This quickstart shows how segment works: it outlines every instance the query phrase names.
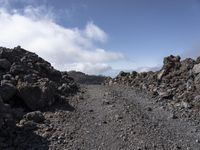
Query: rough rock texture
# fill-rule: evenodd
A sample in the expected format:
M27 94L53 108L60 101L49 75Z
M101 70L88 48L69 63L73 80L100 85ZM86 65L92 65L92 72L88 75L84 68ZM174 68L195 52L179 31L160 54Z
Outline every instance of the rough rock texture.
M110 85L118 83L127 85L141 89L145 90L146 91L154 97L156 96L162 100L166 100L175 106L180 107L185 107L187 108L196 107L195 97L198 97L200 94L200 58L199 56L196 61L190 58L181 61L181 60L180 56L172 56L172 55L168 57L165 57L163 62L163 66L160 71L154 72L146 72L138 73L134 71L131 73L120 72L118 76L117 77L113 79L109 78L106 80L106 84L110 84Z
M16 132L25 126L21 125L20 129L14 125L18 122L26 112L37 110L41 110L45 109L53 104L57 101L61 100L66 99L67 96L71 95L76 92L77 92L78 88L73 79L68 76L67 72L61 72L53 68L50 63L49 63L34 53L25 50L18 46L13 49L9 49L0 47L0 149L10 149L7 146L15 144L12 139L16 139ZM25 125L33 127L35 123L27 119L24 120L29 122ZM33 113L37 116L32 118L38 120L38 113ZM6 145L5 141L9 139L10 143ZM30 118L29 116L25 118Z

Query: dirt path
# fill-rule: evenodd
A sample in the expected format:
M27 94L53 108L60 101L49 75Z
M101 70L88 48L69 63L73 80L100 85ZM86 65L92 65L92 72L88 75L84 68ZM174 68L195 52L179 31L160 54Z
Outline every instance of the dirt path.
M176 150L180 149L187 150L200 150L200 137L199 126L195 125L191 122L183 120L174 116L169 112L163 109L156 103L141 92L137 92L128 87L122 86L89 85L82 87L83 92L69 100L70 105L74 107L74 109L64 104L56 106L43 113L46 119L45 123L39 125L34 134L42 138L41 143L34 142L34 137L29 140L29 148L25 147L21 147L18 149L22 149L59 150Z
M83 98L79 98L78 105L74 107L76 110L73 123L70 125L74 127L71 139L64 147L71 150L98 150L96 149L105 150L144 150L148 149L153 150L170 150L183 149L200 150L200 147L198 133L195 126L190 123L174 117L171 113L167 112L155 104L141 93L137 93L133 90L127 87L114 86L110 87L90 85L85 87L85 94L83 94Z

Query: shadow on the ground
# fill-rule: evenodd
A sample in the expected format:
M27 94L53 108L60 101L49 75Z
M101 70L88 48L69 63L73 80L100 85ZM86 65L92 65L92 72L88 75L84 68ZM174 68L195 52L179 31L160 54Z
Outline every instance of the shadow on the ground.
M0 131L0 149L5 150L48 150L49 148L49 142L44 138L34 133L34 130L37 128L36 125L31 124L33 125L29 125L22 127L16 127L15 129L7 130Z
M70 105L68 101L64 100L66 101L59 101L54 103L54 105L47 108L42 111L44 112L49 111L50 112L54 112L58 110L68 111L72 112L76 110L75 109L72 105Z

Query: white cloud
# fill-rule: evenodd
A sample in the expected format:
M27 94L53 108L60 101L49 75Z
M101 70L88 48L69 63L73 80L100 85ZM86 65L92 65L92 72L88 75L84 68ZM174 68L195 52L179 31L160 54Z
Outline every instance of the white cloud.
M134 69L138 72L144 72L153 71L157 71L161 69L161 66L156 66L154 67L141 67Z
M44 7L38 8L27 7L21 12L16 10L11 12L3 8L0 8L0 46L10 47L14 47L18 45L22 46L24 48L37 53L37 54L53 64L57 68L63 70L67 70L72 69L88 73L99 74L112 68L108 64L111 62L117 61L123 59L123 55L119 53L108 51L104 49L96 47L95 42L106 42L107 36L105 32L93 23L89 22L84 29L74 28L66 28L62 26L55 23L52 13L44 13Z
M99 63L95 64L89 63L71 63L73 64L65 65L66 70L78 70L82 72L84 72L88 74L98 74L98 75L102 73L106 72L112 69L111 66L107 65L109 64Z
M97 26L92 22L89 22L86 27L85 32L85 33L87 37L98 41L105 42L107 40L107 36L106 33Z

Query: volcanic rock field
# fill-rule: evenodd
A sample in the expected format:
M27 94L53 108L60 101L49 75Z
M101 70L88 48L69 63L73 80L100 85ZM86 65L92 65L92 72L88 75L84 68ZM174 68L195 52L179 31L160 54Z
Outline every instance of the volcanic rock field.
M73 71L67 72L62 72L53 68L50 63L46 61L34 53L27 51L19 46L11 49L0 47L0 146L0 150L105 150L177 150L181 149L186 150L200 150L200 56L196 60L189 58L183 60L178 56L169 56L164 58L163 63L163 67L158 71L140 72L132 71L131 73L121 71L115 78L100 76L93 76L78 72Z

